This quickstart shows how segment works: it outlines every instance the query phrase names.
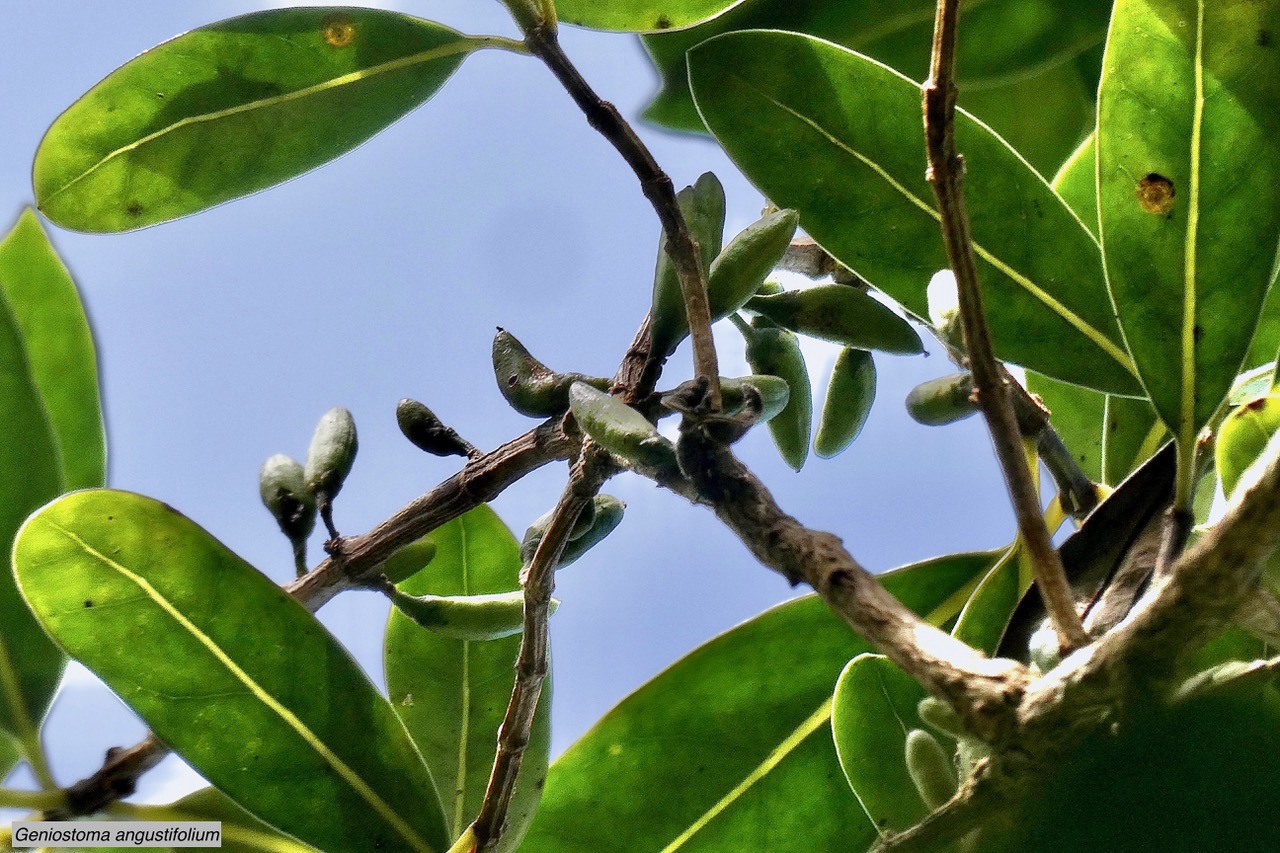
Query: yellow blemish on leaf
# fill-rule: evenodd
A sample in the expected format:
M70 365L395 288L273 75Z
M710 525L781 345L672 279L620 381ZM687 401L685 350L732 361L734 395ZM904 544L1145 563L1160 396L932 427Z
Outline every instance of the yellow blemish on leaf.
M1161 215L1169 213L1174 206L1175 188L1171 180L1162 175L1152 172L1143 177L1138 183L1136 190L1136 194L1144 210L1149 213Z
M354 23L345 16L338 15L327 18L322 25L322 31L325 42L332 47L341 48L350 45L354 40L356 32Z
M611 744L608 750L610 757L617 757L621 755L623 751L623 747L619 744L615 743L616 744Z

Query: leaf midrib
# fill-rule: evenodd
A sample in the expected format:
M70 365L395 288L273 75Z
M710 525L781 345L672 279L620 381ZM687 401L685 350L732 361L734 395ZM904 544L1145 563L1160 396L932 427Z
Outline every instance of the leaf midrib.
M1194 99L1189 157L1190 162L1188 215L1184 244L1184 280L1182 337L1182 390L1178 442L1181 447L1192 447L1195 441L1196 425L1196 340L1195 332L1198 316L1196 270L1200 199L1200 181L1201 139L1203 130L1204 96L1204 75L1203 52L1205 7L1203 0L1197 0L1196 36L1194 66Z
M807 739L830 720L833 703L832 697L827 697L813 714L798 726L728 793L696 819L678 836L663 849L660 853L674 853L718 816L744 795L757 783L765 778Z
M290 728L345 781L356 793L415 849L421 853L435 853L434 849L352 768L330 749L309 727L246 672L210 637L202 631L171 602L144 578L99 551L72 531L49 519L40 520L64 536L92 558L109 567L134 584L163 611L202 645L226 670Z
M194 116L188 116L108 153L87 169L44 197L39 206L44 209L59 196L90 176L110 162L186 127L211 122L260 109L266 109L359 82L382 74L386 74L460 53L468 53L491 45L491 39L484 37L470 37L462 36L455 41L421 52L355 71L283 94L257 99L231 107Z

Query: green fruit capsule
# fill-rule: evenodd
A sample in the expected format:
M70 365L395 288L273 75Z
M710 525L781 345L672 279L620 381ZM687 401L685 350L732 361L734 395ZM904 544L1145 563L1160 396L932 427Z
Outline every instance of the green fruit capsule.
M292 541L305 540L314 529L316 517L316 502L306 485L306 478L302 465L292 458L284 454L275 454L267 459L260 469L259 482L261 500L276 520L281 531Z
M956 772L951 758L937 740L925 730L913 729L908 733L905 744L905 758L908 772L924 803L931 810L939 807L953 797L958 787Z
M393 589L390 594L393 603L402 613L419 625L433 632L452 639L472 641L484 641L504 638L521 632L523 626L524 596L521 591L486 595L460 596L412 596ZM559 601L552 599L550 607L552 614L558 607Z
M798 333L850 347L910 355L923 353L923 344L918 334L904 318L860 288L837 284L828 284L766 296L757 296L745 303L748 309L764 315L775 323Z
M434 557L437 550L436 544L429 537L422 537L396 551L382 566L383 573L392 584L398 584L415 575L426 567Z
M492 362L496 380L501 392L511 407L521 414L532 417L543 418L563 413L568 407L569 388L575 382L582 382L601 390L608 390L610 380L573 373L560 374L551 370L534 357L513 335L499 327L492 346Z
M358 438L352 414L345 407L334 407L323 416L317 425L310 444L305 469L306 488L316 497L322 507L337 496L352 468L358 449Z
M777 376L762 374L757 374L734 378L722 378L721 387L724 412L731 415L747 404L747 386L754 390L761 403L761 410L758 416L759 422L767 422L785 410L790 397L790 387L785 380Z
M660 435L656 427L637 411L609 395L581 382L576 382L571 386L569 398L571 411L582 430L604 448L622 459L650 467L671 470L677 467L675 446L669 440Z
M459 436L456 431L442 423L439 419L424 403L408 398L399 400L396 410L397 424L407 439L421 450L434 455L444 457L457 455L466 457L475 453L475 448Z
M788 384L789 398L783 410L768 422L771 435L783 458L794 470L799 471L807 460L812 424L812 392L807 367L796 336L791 332L764 322L756 322L751 326L740 326L746 340L746 359L756 373L779 377Z
M621 522L626 504L614 496L600 494L595 496L580 516L574 530L588 514L592 521L585 531L577 535L571 535L562 552L558 567L563 568L576 561L613 531ZM530 565L550 522L552 511L536 519L525 532L519 549L524 566Z
M830 458L842 452L857 438L866 422L875 399L877 380L876 370L871 353L865 350L845 348L837 357L829 383L814 444L815 453L822 458Z
M1280 390L1251 400L1235 408L1224 420L1218 432L1215 450L1216 466L1222 482L1224 494L1229 498L1235 489L1242 475L1261 455L1271 437L1280 427Z
M906 399L906 407L910 416L919 423L930 426L946 425L969 417L978 411L977 403L973 399L972 377L968 372L949 375L926 381L911 390Z
M686 187L677 194L677 201L684 216L691 237L698 246L704 277L710 265L721 250L726 203L722 185L712 173L708 172L699 177L693 186ZM669 355L688 333L683 296L676 269L665 249L666 240L665 233L660 240L655 272L650 334L654 352Z
M954 737L960 737L966 734L963 722L958 714L950 703L932 696L927 696L917 704L917 713L921 720L938 730Z

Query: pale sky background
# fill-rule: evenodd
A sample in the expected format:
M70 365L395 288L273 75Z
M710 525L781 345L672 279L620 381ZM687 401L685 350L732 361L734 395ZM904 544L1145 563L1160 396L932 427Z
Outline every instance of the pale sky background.
M488 355L494 326L504 325L552 368L610 376L648 307L659 227L633 176L535 60L489 50L471 58L435 99L341 160L281 187L194 217L124 236L87 236L52 229L54 241L78 279L98 340L109 434L110 484L168 501L278 581L292 576L289 548L257 498L257 466L273 452L303 457L315 420L334 404L353 410L362 440L359 458L336 508L344 533L360 533L456 470L459 462L428 457L405 442L394 425L394 403L405 395L422 400L470 441L487 450L534 424L506 407L494 384ZM561 752L610 707L689 649L795 593L761 565L709 514L628 474L605 487L630 505L621 528L558 579L554 640L553 750ZM1013 538L1013 520L979 419L940 429L918 426L906 417L901 401L912 385L953 369L934 344L929 357L877 357L881 389L860 441L834 461L812 458L799 475L783 465L762 428L738 446L787 510L811 526L835 532L875 572L941 553L999 546ZM29 164L43 132L60 111L127 58L189 28L282 3L46 0L6 4L8 41L0 56L0 209L6 230L31 196ZM96 770L107 747L137 741L145 728L86 671L74 665L46 729L55 776L66 785ZM566 30L562 43L600 93L634 118L658 84L635 38ZM640 128L678 187L713 169L729 193L728 237L757 217L763 200L708 140ZM381 633L388 606L371 593L351 593L326 606L319 616L381 683ZM425 0L380 4L476 33L517 34L501 6L492 0ZM558 464L525 479L493 504L516 535L554 503L565 477ZM196 785L189 771L171 759L144 779L143 797L164 802ZM717 330L725 374L747 373L740 339L727 324ZM835 349L816 344L808 349L819 402ZM672 387L690 374L687 343L672 359L662 387Z

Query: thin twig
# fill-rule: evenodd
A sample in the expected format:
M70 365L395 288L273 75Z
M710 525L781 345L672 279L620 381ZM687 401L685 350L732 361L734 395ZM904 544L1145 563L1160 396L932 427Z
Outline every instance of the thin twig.
M554 25L543 24L526 29L526 43L531 53L543 61L585 115L589 125L609 141L632 169L639 181L644 194L654 208L666 235L666 250L676 268L684 300L694 355L695 376L707 379L714 409L719 410L721 400L718 361L711 332L711 317L698 245L692 238L678 204L671 179L661 168L649 150L613 104L600 98L582 76L561 48Z
M597 493L612 468L604 455L588 441L582 455L572 468L569 480L556 506L539 546L523 574L522 584L525 596L523 633L516 663L516 677L507 711L498 732L498 748L482 805L472 826L479 851L495 848L502 835L543 686L549 669L549 643L548 618L556 568L565 544L581 512Z
M1064 651L1088 642L1064 572L1042 518L1039 499L1022 446L1021 437L985 319L969 225L962 192L963 162L955 148L954 119L957 90L954 78L955 52L959 7L957 0L938 0L929 80L923 88L923 107L930 180L938 202L942 234L958 290L962 326L977 399L987 423L1005 478L1021 533L1043 598Z

